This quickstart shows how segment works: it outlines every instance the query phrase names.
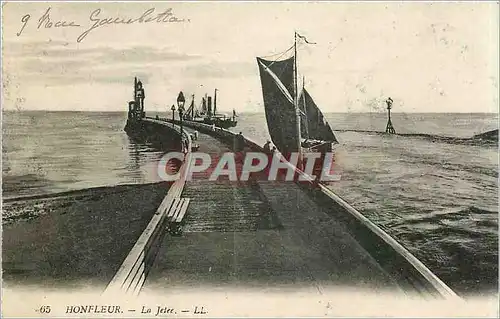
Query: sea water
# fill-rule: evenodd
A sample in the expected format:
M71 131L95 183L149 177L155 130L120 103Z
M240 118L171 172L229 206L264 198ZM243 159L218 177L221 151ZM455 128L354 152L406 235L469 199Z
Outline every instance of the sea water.
M463 293L473 293L486 290L493 291L497 289L498 273L498 151L496 145L471 145L438 141L419 136L385 135L367 131L384 131L387 117L384 113L335 113L325 115L341 144L337 157L343 179L328 186L335 192L398 240L450 286ZM161 181L156 171L158 163L165 152L148 143L131 139L123 131L126 121L126 113L57 112L3 112L2 133L2 193L4 198L13 198L120 184L141 184ZM393 124L398 133L413 134L421 133L463 138L498 128L498 114L412 114L394 113ZM263 144L269 137L264 113L242 114L238 118L238 126L231 129Z

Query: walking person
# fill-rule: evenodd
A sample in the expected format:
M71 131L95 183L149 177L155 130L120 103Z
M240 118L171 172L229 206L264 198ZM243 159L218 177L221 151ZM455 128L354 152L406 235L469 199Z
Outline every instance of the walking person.
M239 132L239 134L235 136L234 141L234 146L235 158L238 162L239 161L242 159L245 145L245 139L242 134L242 132Z
M240 133L236 136L237 143L236 147L237 147L236 151L239 152L243 151L245 146L245 139L242 134L242 132L238 132Z
M272 156L271 144L270 140L266 140L268 141L264 144L263 149L264 152L267 157L267 164L263 172L266 179L270 178L269 177L269 171L271 166L273 155Z

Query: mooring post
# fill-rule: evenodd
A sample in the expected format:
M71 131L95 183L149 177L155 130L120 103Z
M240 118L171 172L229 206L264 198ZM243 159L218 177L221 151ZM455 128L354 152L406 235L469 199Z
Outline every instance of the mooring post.
M392 124L391 117L391 110L393 102L392 98L389 97L386 101L387 105L388 115L388 121L386 126L386 130L385 132L390 134L394 134L396 133L394 128Z
M179 108L178 113L179 111L180 123L180 129L181 137L182 139L183 129L183 108Z

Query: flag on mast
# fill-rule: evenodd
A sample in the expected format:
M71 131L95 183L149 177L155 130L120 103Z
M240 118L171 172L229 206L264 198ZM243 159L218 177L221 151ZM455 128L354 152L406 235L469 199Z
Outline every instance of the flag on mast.
M301 94L300 91L302 90L298 89L304 86L304 79L300 76L299 75L299 71L297 71L297 79L296 77L297 85L297 97ZM296 37L304 42L304 43L309 44L317 44L316 42L312 42L310 41L304 36L295 31L295 33ZM297 62L299 62L297 58L296 56Z
M296 32L296 34L300 39L304 40L305 43L310 44L316 44L318 43L308 41L306 37L301 35L300 34Z

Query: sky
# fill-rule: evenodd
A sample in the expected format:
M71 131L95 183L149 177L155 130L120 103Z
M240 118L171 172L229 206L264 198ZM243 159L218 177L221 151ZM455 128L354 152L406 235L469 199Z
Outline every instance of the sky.
M398 2L266 3L245 2L235 3L220 2L174 3L157 2L125 3L95 3L3 3L2 14L2 107L6 110L45 110L126 111L128 101L132 99L134 76L138 76L144 84L146 92L146 111L168 111L181 89L188 96L194 94L198 105L200 96L218 89L218 109L222 111L263 112L261 87L256 58L280 53L293 45L294 30L316 44L300 46L298 52L298 68L310 93L323 112L385 112L385 98L390 96L394 100L393 112L498 112L499 10L496 2L430 3ZM77 38L101 18L135 19L154 7L153 16L170 8L174 16L183 21L163 23L104 24L92 30L78 43ZM39 20L50 7L48 15L53 27L46 27L46 17L38 29ZM74 22L78 27L54 27L57 21Z

